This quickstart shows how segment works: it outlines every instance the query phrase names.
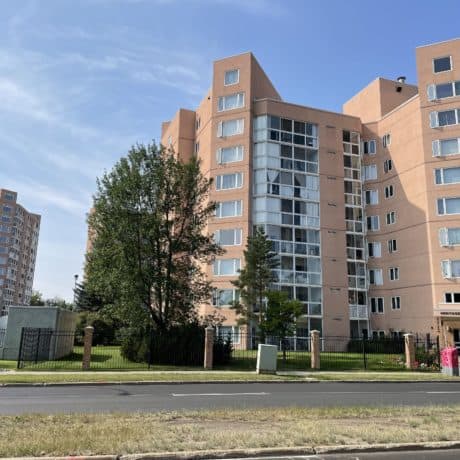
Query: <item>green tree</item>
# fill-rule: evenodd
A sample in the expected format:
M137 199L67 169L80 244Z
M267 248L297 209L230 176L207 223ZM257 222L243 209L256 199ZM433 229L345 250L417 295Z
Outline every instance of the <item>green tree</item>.
M105 173L98 181L93 209L88 218L89 227L93 237L92 248L87 255L86 266L86 278L90 291L104 298L111 299L121 319L135 326L152 325L159 330L167 330L172 326L186 324L196 319L196 305L210 298L210 285L201 269L223 251L205 231L208 220L214 213L216 205L208 200L208 193L212 182L201 174L199 160L193 158L186 162L179 160L173 151L151 145L141 145L132 148L127 156L118 161L110 172Z
M69 302L68 302L64 299L58 296L53 297L55 298L44 299L46 300L44 301L46 306L53 306L61 308L67 310L73 310L73 303Z
M77 283L74 289L75 305L75 309L78 311L98 311L102 309L106 303L110 303L110 301L101 297L94 292L90 289L87 282L84 281L80 283Z
M289 300L286 292L282 291L269 291L266 293L267 301L267 307L265 319L261 325L261 328L266 335L272 335L280 338L283 355L283 360L286 360L286 338L294 335L296 328L296 321L303 313L303 306L301 302L297 300Z
M32 293L30 301L30 305L33 306L43 306L45 305L45 301L43 298L43 297L42 293L36 290L33 290Z
M240 316L239 322L242 324L251 324L254 320L260 328L265 318L265 299L271 283L275 280L273 269L278 266L278 262L276 254L271 249L271 243L268 239L264 231L261 227L257 227L252 236L247 237L247 244L244 253L244 268L240 269L239 278L231 283L240 290L240 301L235 303L232 307Z

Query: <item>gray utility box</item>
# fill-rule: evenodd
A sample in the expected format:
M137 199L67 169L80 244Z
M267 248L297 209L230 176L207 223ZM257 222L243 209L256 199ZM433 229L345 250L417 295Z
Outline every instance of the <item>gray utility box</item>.
M275 374L277 369L277 357L278 349L276 345L258 344L257 365L257 373L262 374L260 373L271 374Z

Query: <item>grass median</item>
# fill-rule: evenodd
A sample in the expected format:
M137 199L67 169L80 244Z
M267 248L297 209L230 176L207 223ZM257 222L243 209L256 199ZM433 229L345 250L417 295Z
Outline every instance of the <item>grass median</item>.
M2 433L0 440L0 457L32 456L58 456L147 452L198 451L220 449L283 447L411 442L426 442L458 440L460 436L460 405L447 406L375 408L366 407L344 408L302 409L298 408L169 412L154 414L140 413L128 414L44 415L5 416L0 418L0 426Z
M0 384L17 383L32 384L49 383L75 383L79 382L98 383L117 383L139 381L147 382L151 381L168 382L186 382L197 381L201 382L216 381L241 382L248 381L260 381L305 380L305 377L293 376L273 375L257 374L254 372L192 372L183 372L165 373L157 372L153 373L145 372L141 373L121 372L85 372L63 373L50 373L46 374L34 373L26 373L20 372L0 375Z

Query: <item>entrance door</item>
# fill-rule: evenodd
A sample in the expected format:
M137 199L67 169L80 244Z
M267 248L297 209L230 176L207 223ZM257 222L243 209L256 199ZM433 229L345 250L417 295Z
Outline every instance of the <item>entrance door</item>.
M455 329L453 331L454 341L454 345L460 352L460 329Z

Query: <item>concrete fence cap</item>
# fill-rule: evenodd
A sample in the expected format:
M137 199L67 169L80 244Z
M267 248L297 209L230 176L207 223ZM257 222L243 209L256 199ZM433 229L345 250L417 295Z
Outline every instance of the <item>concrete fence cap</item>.
M92 326L86 326L84 329L88 331L94 331L94 327Z

